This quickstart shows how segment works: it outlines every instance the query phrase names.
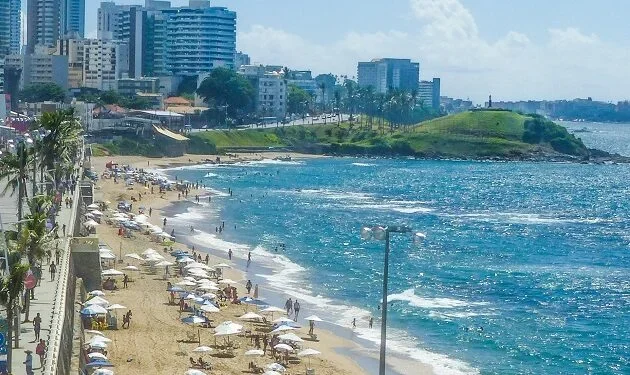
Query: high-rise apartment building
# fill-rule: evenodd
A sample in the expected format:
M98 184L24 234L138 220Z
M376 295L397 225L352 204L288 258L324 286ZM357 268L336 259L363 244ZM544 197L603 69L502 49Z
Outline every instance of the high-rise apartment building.
M413 62L409 59L401 59L386 58L382 59L375 59L369 62L358 62L358 85L361 87L373 87L376 93L385 93L392 89L397 89L410 91L418 88L419 80L419 63Z
M61 34L60 32L62 23L61 19L62 7L62 0L27 0L27 51L32 54L35 50L35 46L40 45L50 47L54 47Z
M123 77L127 73L128 61L128 56L127 45L116 41L112 41L97 39L89 39L84 41L83 78L83 86L103 90L117 90L117 84L116 80Z
M9 54L19 54L21 50L21 42L20 38L21 32L21 0L4 0L0 2L0 59Z
M211 6L208 0L190 0L188 7L171 8L168 1L146 0L145 6L125 6L107 2L101 3L98 13L98 38L121 41L129 45L129 77L176 75L196 75L210 71L217 66L233 68L236 50L236 14L224 8Z
M66 36L71 35L83 38L85 34L85 0L62 0L60 4L62 8L61 15L61 31L62 36Z
M433 78L433 81L422 81L419 83L418 94L418 99L424 107L436 109L440 109L440 78Z

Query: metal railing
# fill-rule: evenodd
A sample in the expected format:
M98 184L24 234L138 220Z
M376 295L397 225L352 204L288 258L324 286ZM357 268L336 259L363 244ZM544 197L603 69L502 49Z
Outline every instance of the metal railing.
M64 247L61 262L58 266L59 277L57 282L48 339L48 349L46 353L43 369L43 374L48 375L58 375L58 370L62 340L66 323L67 303L69 282L73 275L71 271L71 238L68 238ZM73 196L73 205L68 228L72 229L75 228L76 217L80 203L80 189L77 183ZM78 179L81 179L83 174L83 163L85 156L85 144L81 149L81 155ZM71 328L74 322L69 322ZM71 304L74 305L74 300ZM72 333L69 337L72 338Z

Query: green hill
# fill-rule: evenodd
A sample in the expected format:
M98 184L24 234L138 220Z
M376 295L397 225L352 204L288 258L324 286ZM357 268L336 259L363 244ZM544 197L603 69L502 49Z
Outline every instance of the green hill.
M393 129L383 124L340 124L297 126L231 131L212 131L196 133L191 136L191 152L209 150L260 149L274 147L285 147L309 153L328 153L346 155L375 155L386 156L393 155L444 158L470 158L541 159L559 157L588 158L590 152L583 143L562 127L537 115L522 115L514 112L493 110L479 110L466 112L431 120L412 126Z

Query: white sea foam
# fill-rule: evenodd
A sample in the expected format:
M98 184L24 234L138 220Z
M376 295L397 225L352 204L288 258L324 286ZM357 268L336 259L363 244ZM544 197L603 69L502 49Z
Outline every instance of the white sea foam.
M355 162L357 163L352 163L352 165L362 167L369 167L376 166L376 164L368 163L363 163Z
M202 220L207 216L204 213L199 210L194 210L190 209L185 212L179 213L174 215L174 219L175 218L182 221L198 220Z
M301 190L296 190L296 192L302 194L306 195L319 197L334 200L368 200L372 198L372 196L368 194L360 192L346 192L324 189L305 189Z
M298 161L285 161L270 159L264 159L262 160L252 161L248 161L243 164L248 165L298 165L304 165L304 162Z
M443 214L442 216L458 218L466 218L471 220L495 223L499 223L503 222L517 224L546 225L558 225L575 223L588 224L594 224L611 221L600 218L563 218L546 215L522 213L515 213L503 212L501 213L477 213L455 214Z
M208 173L205 175L203 176L206 178L216 177L220 176L218 174L209 172L210 173Z
M365 209L384 211L393 211L407 214L422 213L428 213L433 211L433 209L425 207L394 204L371 204L366 204L354 205L346 206L350 208Z
M414 289L409 289L397 294L392 294L388 296L388 301L401 301L408 302L410 306L421 308L430 309L442 308L443 309L449 309L466 307L487 305L489 303L483 302L472 302L449 298L442 297L440 298L429 298L421 297L416 295Z

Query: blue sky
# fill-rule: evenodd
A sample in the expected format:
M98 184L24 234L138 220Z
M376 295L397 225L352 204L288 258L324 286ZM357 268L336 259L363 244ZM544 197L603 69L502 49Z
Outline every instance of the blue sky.
M609 101L630 99L630 72L627 67L630 56L630 29L625 18L630 14L630 0L603 0L597 1L571 0L391 0L387 1L353 0L282 1L276 0L216 0L211 3L216 6L226 6L238 13L238 49L250 54L253 61L265 64L286 65L294 69L310 69L317 73L329 72L351 76L356 75L356 61L386 56L407 57L420 61L422 80L437 76L442 78L443 95L468 98L481 102L490 94L498 100L573 98L591 96L595 99ZM96 12L100 1L86 0L86 34L96 35ZM142 4L143 0L117 0L121 4ZM172 0L173 5L186 5L188 0Z

